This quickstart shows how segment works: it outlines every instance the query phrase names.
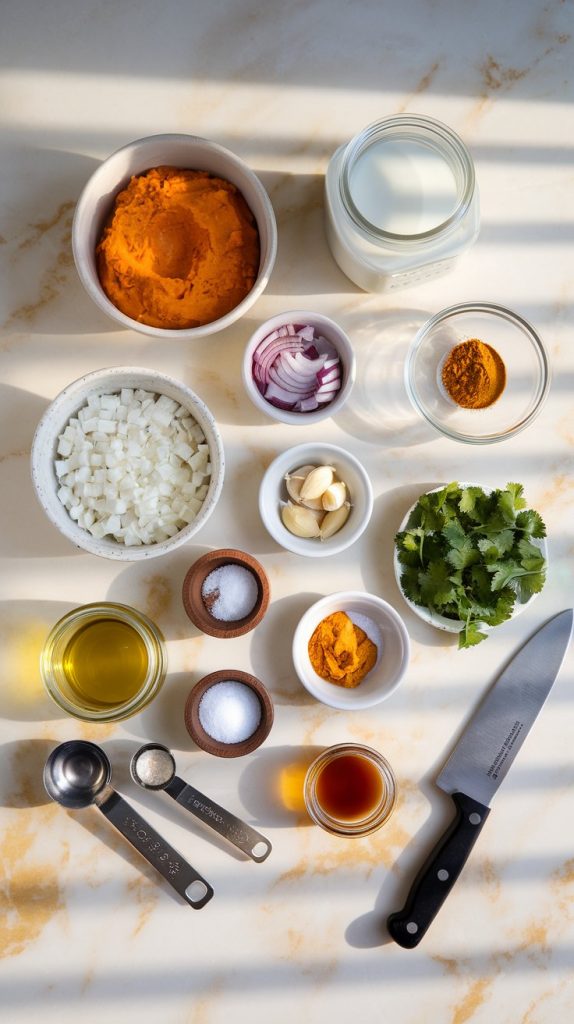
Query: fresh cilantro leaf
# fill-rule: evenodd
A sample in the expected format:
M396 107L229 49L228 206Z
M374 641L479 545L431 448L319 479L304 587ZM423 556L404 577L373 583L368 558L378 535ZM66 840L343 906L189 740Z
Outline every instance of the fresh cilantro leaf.
M411 567L406 567L401 574L401 585L403 592L407 598L417 604L423 603L421 599L421 591L419 581L419 570Z
M476 564L471 567L469 575L470 576L471 592L476 603L483 607L492 605L495 600L491 587L491 576L483 564Z
M508 490L496 491L496 508L499 515L506 525L510 524L514 525L516 513L515 510L514 495Z
M544 566L545 562L544 556L539 548L523 537L522 539L518 541L517 547L522 567L528 570L539 570Z
M505 588L499 595L496 601L495 607L492 611L485 613L483 619L489 626L496 626L507 620L511 617L514 607L516 598L514 592L511 588Z
M461 513L468 515L470 519L476 522L483 522L485 517L486 503L488 502L488 498L481 487L475 486L462 489L461 495L458 506Z
M479 549L487 561L496 561L506 553L512 550L515 540L514 530L506 529L499 531L494 531L487 536L478 540L477 545Z
M455 589L450 579L448 566L443 562L430 563L427 570L419 574L419 579L422 601L429 607L442 607L455 599Z
M516 483L507 483L506 488L506 492L508 492L512 495L514 508L517 511L526 508L527 503L523 496L524 490L523 485Z
M465 626L459 635L458 649L462 649L469 648L478 644L487 638L487 634L480 630L478 623L471 621L465 624Z
M545 571L534 571L526 574L518 580L518 595L521 602L525 603L532 595L541 591L545 582Z
M538 539L546 537L546 528L541 516L537 511L530 509L525 511L521 511L516 518L516 527L522 531L527 535Z
M438 492L436 498L437 504L436 506L438 510L441 510L450 497L454 496L458 497L460 493L460 488L458 482L455 481L448 484Z
M448 523L446 524L442 531L442 534L451 547L458 548L464 545L467 539L467 534L457 519L453 519Z
M520 581L520 593L534 593L541 589L544 582L544 573L538 570L528 570L524 568L519 564L513 561L505 563L494 563L486 567L494 573L491 585L493 591L497 591L509 586L518 586L518 581ZM538 587L538 581L536 581L532 578L540 576L542 583ZM527 579L533 579L531 584L526 582ZM539 590L534 589L537 585Z
M419 551L421 539L424 539L425 531L421 528L416 528L414 529L405 531L402 537L402 542L405 549L409 551Z
M462 570L479 561L480 557L479 551L475 548L471 539L467 538L458 547L454 547L447 553L446 557L450 564L456 569Z

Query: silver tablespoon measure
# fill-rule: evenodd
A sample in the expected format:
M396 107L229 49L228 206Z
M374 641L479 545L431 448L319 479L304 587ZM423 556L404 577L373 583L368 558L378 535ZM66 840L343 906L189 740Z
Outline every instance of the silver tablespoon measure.
M153 790L165 790L171 797L204 823L226 839L256 862L262 862L267 858L272 848L270 841L250 826L200 792L177 776L175 761L169 749L159 743L151 743L140 747L132 757L130 769L133 780L144 789Z
M88 741L73 740L62 743L53 750L47 759L44 770L44 783L48 796L68 809L78 809L94 804L131 844L166 880L191 907L199 910L213 897L213 889L181 855L168 844L110 785L111 767L109 760L101 748Z

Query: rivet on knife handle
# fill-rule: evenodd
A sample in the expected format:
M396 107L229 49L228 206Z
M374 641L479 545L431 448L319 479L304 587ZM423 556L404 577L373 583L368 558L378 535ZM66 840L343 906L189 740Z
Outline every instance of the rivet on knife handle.
M416 947L425 934L459 876L491 809L462 793L455 793L451 795L457 811L455 818L437 844L414 881L406 903L402 911L391 914L387 920L387 928L393 940L406 949Z

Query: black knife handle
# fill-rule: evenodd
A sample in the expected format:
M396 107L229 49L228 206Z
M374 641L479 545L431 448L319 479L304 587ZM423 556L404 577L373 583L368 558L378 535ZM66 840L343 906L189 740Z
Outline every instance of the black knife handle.
M451 796L458 813L436 845L415 879L403 910L390 915L387 920L387 928L394 941L404 948L413 948L417 946L428 929L460 874L487 818L490 808L461 793L455 793Z

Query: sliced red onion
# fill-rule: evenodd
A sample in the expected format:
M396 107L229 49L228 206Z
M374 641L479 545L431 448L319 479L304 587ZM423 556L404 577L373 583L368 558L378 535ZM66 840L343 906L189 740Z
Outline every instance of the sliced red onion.
M265 399L279 408L305 413L310 412L333 400L342 385L340 360L335 346L322 336L317 336L312 325L302 325L286 324L271 333L259 343L253 355L252 372L256 386Z

